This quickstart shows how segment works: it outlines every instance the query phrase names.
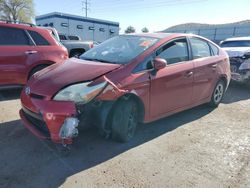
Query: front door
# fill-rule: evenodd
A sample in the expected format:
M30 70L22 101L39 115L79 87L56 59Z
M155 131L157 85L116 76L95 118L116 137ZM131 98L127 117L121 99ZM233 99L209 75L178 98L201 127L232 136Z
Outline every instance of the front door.
M150 110L151 118L156 119L162 117L166 114L179 109L187 106L191 104L192 95L193 87L193 62L189 58L189 51L188 44L186 38L179 38L168 43L156 51L156 57L164 58L167 62L167 66L159 71L151 73L150 104Z

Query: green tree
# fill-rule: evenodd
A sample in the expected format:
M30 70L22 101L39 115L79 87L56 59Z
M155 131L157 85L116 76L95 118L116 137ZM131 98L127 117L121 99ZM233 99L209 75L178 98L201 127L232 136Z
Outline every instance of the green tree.
M9 20L9 21L18 22L16 21L25 22L31 22L35 15L34 14L34 5L33 0L0 0L0 19Z
M149 31L147 27L144 27L144 29L143 27L141 31L144 33L148 33Z
M136 31L134 27L130 26L129 25L125 31L125 33L135 33L135 31Z

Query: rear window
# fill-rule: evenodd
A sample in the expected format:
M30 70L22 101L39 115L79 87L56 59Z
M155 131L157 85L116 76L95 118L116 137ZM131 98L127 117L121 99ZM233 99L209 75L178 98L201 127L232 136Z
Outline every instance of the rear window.
M37 46L48 46L49 44L49 42L42 36L37 32L33 31L28 31L30 35L34 41Z
M221 43L221 47L225 47L223 48L228 47L250 47L250 41L248 40L244 40L246 41L225 41Z
M60 40L67 40L66 36L65 35L61 35L61 33L59 36Z
M79 40L81 39L77 36L68 36L69 40Z
M29 38L25 32L24 30L20 29L5 27L0 27L0 44L1 46L5 45L9 46L13 46L17 45L21 46L30 45L31 43L30 39Z

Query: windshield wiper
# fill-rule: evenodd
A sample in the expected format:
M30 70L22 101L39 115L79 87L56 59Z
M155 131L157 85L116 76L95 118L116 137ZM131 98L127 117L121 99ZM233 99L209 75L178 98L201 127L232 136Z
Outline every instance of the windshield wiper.
M101 59L93 58L81 58L84 60L91 61L95 61L105 63L117 64L117 63L105 60Z

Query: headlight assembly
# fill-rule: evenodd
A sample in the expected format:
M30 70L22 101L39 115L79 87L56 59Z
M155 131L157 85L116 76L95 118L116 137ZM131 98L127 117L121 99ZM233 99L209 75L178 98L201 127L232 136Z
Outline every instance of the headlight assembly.
M103 82L96 85L90 86L91 82L87 82L83 83L71 85L65 88L60 91L54 96L53 100L60 101L72 101L76 103L81 103L85 104L92 100L95 97L107 86L107 82Z

